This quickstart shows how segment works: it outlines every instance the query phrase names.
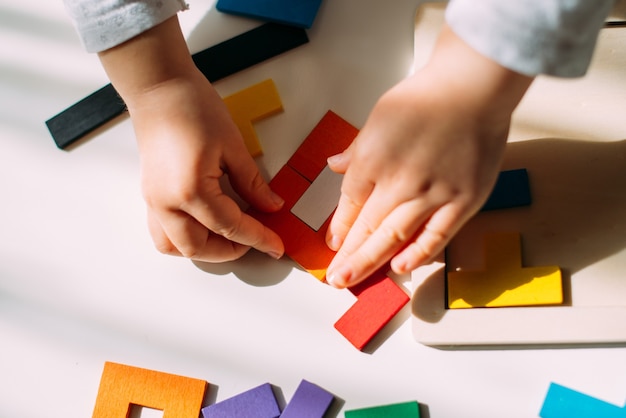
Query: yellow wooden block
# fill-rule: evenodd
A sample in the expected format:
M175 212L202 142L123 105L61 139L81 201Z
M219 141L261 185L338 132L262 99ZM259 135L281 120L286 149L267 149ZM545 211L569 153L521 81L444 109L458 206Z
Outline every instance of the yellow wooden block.
M235 123L238 127L243 137L246 146L250 154L255 157L263 153L259 141L253 123L282 111L283 108L281 100L273 80L268 79L259 83L249 87L223 99Z
M453 271L447 273L448 303L450 309L485 307L501 307L562 304L563 300L561 269L557 266L529 267L522 267L521 250L521 239L519 233L488 234L485 238L485 256L484 271Z
M207 386L207 381L119 364L106 361L100 384L92 418L127 418L130 412L131 404L147 407L163 411L163 418L198 418Z

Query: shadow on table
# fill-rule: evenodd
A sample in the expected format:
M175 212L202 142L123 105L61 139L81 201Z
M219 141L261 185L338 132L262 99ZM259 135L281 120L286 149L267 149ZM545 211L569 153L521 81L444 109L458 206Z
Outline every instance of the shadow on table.
M286 256L280 260L275 260L267 255L251 249L249 252L239 259L234 261L222 263L212 263L193 261L194 265L203 271L215 275L226 275L232 273L240 280L250 285L258 287L264 287L276 285L284 280L297 265Z

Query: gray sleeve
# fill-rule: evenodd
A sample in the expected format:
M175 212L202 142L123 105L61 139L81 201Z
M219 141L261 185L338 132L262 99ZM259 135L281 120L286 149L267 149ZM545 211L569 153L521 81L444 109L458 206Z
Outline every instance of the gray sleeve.
M65 6L73 20L82 42L87 52L99 52L114 47L165 21L187 7L185 0L64 0Z
M599 32L613 4L613 0L451 0L446 12L446 20L451 29L469 45L483 55L514 71L531 76L542 74L564 77L575 77L584 75L591 60Z

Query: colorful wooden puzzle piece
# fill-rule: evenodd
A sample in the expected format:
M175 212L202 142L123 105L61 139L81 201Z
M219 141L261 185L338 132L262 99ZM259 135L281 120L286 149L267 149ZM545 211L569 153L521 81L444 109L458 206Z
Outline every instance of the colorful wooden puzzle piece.
M281 414L279 406L272 388L268 382L259 386L225 400L206 407L202 409L202 414L204 418L278 418Z
M217 10L227 13L265 20L305 28L310 28L316 16L322 0L300 0L296 1L290 0L219 0L216 5Z
M308 36L303 29L275 23L267 23L195 54L192 57L196 65L210 82L214 82L299 46L308 42ZM63 150L81 138L124 112L127 108L110 83L46 121L47 127L57 146Z
M391 279L386 275L384 271L380 270L361 283L349 289L357 298L357 302L334 324L335 328L358 349L362 350L373 337L395 316L410 299L408 295Z
M563 298L561 271L558 266L533 267L522 267L521 250L521 241L519 233L499 233L486 235L485 240L484 270L478 271L455 271L447 272L447 283L448 305L450 309L481 307L501 307L562 304Z
M234 121L242 135L246 146L250 154L254 157L262 154L262 149L254 128L253 123L273 115L282 111L283 108L281 100L273 80L268 79L238 92L223 99Z
M418 402L411 401L409 402L401 403L351 410L345 411L345 418L387 418L391 417L396 418L420 418L419 406Z
M206 381L109 362L105 362L104 368L92 418L127 418L132 404L160 410L163 410L163 418L197 418L202 404L207 385Z
M626 418L626 406L621 407L611 404L590 396L573 390L555 383L551 383L547 394L541 409L539 416L543 418Z
M334 395L318 386L305 380L302 380L291 399L280 416L280 418L323 418L334 399Z
M279 235L284 242L286 254L320 281L324 281L326 269L334 255L325 242L325 235L331 217L316 231L303 222L291 212L292 208L327 165L327 158L340 152L347 148L358 133L357 129L331 111L328 111L288 161L270 182L271 188L285 200L283 208L279 212L266 213L250 209L249 213Z
M531 204L531 198L528 173L526 169L517 169L500 172L495 185L489 197L481 209L481 211L485 211L510 208L523 206L527 206Z

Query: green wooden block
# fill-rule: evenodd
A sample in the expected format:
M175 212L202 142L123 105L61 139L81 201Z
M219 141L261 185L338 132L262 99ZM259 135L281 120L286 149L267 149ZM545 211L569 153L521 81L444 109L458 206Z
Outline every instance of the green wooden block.
M396 418L419 418L420 416L418 402L414 401L409 402L379 406L367 408L345 411L345 418L387 418L391 417Z

